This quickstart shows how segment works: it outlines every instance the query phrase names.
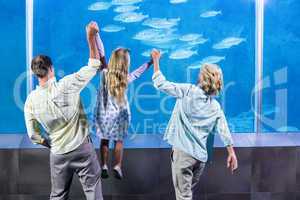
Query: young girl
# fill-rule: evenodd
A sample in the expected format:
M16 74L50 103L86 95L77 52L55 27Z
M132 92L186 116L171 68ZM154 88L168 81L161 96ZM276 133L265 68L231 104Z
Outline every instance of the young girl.
M151 53L154 65L154 69L153 80L155 88L177 98L175 106L164 137L172 147L172 157L171 155L173 181L177 200L192 200L192 190L199 180L207 160L207 153L206 144L209 134L219 133L228 151L227 167L233 172L237 167L237 159L233 147L233 143L224 114L218 102L212 97L221 91L222 87L222 74L221 70L217 65L211 64L204 64L199 75L199 79L196 85L190 84L180 84L167 81L161 72L159 66L160 52L155 50Z
M125 48L118 48L113 51L106 69L104 69L102 73L101 84L98 94L95 112L95 120L97 132L101 139L100 149L102 170L101 175L102 178L108 178L108 167L109 141L113 140L115 145L114 150L115 164L113 168L114 174L116 178L120 179L124 178L121 170L123 147L123 140L127 134L130 121L130 111L126 91L129 83L140 77L142 73L146 71L152 65L152 60L144 64L133 72L129 74L128 69L130 65L130 59L129 50ZM97 46L98 46L102 63L105 63L104 46L98 34L97 41Z

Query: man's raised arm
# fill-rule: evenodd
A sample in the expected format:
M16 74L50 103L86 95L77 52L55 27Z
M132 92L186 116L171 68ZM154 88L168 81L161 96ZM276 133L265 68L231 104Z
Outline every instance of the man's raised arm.
M98 26L96 22L91 22L87 25L86 30L86 32L89 49L89 58L88 65L83 67L78 71L77 72L72 74L65 77L59 81L59 86L62 91L69 94L71 93L75 94L79 94L81 91L89 82L96 74L100 67L101 63L99 59L99 54L96 42L96 34L97 34L99 30Z

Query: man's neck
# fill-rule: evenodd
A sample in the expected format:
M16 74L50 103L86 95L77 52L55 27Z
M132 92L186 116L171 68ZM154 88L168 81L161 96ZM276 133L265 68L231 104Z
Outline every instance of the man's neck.
M44 87L47 83L49 79L52 79L49 77L44 77L46 78L41 78L37 79L39 80L39 86Z

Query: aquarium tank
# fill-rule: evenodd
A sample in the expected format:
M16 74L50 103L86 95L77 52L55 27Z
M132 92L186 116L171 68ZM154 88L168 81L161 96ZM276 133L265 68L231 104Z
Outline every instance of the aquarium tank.
M256 5L258 0L235 0L234 2L227 0L115 0L83 1L68 0L56 1L38 1L30 0L34 6L31 14L32 22L25 15L26 8L25 2L0 0L0 5L7 8L1 15L0 21L2 26L9 27L14 35L15 41L8 40L2 47L1 59L4 76L0 81L4 86L1 90L2 97L0 133L26 133L23 116L22 105L26 97L26 87L29 81L33 86L29 90L35 88L36 80L28 76L28 62L26 67L26 35L25 22L31 28L32 48L31 55L45 54L51 57L55 66L57 79L76 71L87 63L89 54L86 38L85 27L89 21L94 20L99 24L101 37L104 43L107 62L114 48L122 46L130 49L131 63L130 72L149 60L151 51L154 47L162 52L161 69L168 80L181 83L196 83L199 71L204 63L215 63L221 67L224 77L224 85L223 92L217 98L225 112L231 132L236 133L259 133L254 125L259 122L262 128L260 133L289 132L298 132L300 121L296 114L299 109L297 102L298 97L299 69L300 37L299 33L300 23L296 21L300 15L300 2L296 0L264 0L264 18L260 19L263 24L263 64L262 68L263 78L261 91L256 91L257 79L257 66L255 61L257 50L256 40L257 14ZM151 80L153 71L150 67L141 77L130 84L127 91L132 115L131 125L129 129L129 134L143 134L148 135L163 134L171 114L174 105L175 99L155 90ZM82 93L82 101L91 124L93 124L93 116L96 96L101 76L97 75ZM258 92L262 93L261 101L254 103ZM257 113L257 103L262 107L261 113ZM2 38L6 37L4 33L0 33ZM15 14L11 19L11 12Z

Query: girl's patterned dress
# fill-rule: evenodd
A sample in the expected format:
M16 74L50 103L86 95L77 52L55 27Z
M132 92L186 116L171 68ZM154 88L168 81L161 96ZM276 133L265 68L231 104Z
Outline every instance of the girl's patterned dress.
M128 101L126 93L124 96L124 103L120 106L114 97L110 95L106 85L105 86L105 81L107 69L104 69L101 74L101 78L102 82L97 94L97 101L94 115L94 119L97 135L102 139L112 140L116 141L123 140L126 136L128 132L128 128L130 123L130 110ZM128 83L130 83L138 78L149 68L152 63L149 62L144 64L128 75ZM97 46L100 56L100 61L105 62L105 53L104 46L99 34L97 34L96 41ZM106 67L106 62L104 64L104 68Z

